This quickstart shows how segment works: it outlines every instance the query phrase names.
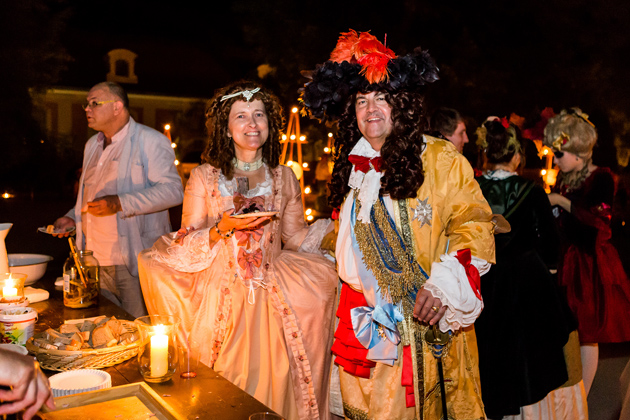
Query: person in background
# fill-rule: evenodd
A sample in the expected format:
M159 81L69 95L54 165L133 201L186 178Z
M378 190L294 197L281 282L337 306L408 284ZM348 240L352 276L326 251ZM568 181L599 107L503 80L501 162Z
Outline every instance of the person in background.
M459 153L463 153L464 145L469 142L464 121L458 111L454 109L443 107L435 109L430 119L430 132L432 136L448 140L455 145L455 147Z
M92 250L100 265L101 293L135 317L147 315L138 278L137 256L142 250L150 246L162 235L171 230L167 208L181 204L183 197L183 190L180 178L174 164L175 156L167 137L155 130L134 121L129 112L129 102L127 94L121 86L112 82L104 82L96 85L89 91L84 107L89 127L99 132L87 141L84 152L83 165L76 204L66 215L56 220L54 224L56 230L65 232L54 236L67 237L71 228L76 227L78 249Z
M25 410L21 418L25 420L30 420L43 404L50 410L55 410L55 405L48 380L40 368L38 361L31 356L22 355L12 351L0 349L0 386L10 389L0 389L0 416L19 412Z
M551 118L544 131L544 143L554 151L554 162L559 168L558 180L548 198L554 207L562 236L561 256L558 270L559 282L566 292L568 303L578 322L584 383L587 396L597 371L598 359L598 343L610 343L630 341L630 325L622 314L630 314L630 282L624 270L617 251L611 243L611 224L612 207L615 190L615 180L609 168L595 166L592 161L593 149L597 141L597 130L586 114L578 108L571 108Z
M588 411L578 366L569 365L574 359L579 360L579 348L575 321L568 308L564 297L549 269L556 267L560 244L560 238L546 193L542 187L518 175L524 151L518 128L504 119L490 116L477 131L477 144L485 156L486 170L477 181L494 214L501 215L509 222L510 231L500 233L495 229L496 263L484 277L480 287L484 301L484 309L475 323L478 343L482 399L489 419L526 419L555 418L563 412L566 420L586 419ZM576 357L565 360L565 350L571 350ZM541 340L542 330L546 338Z
M426 85L438 79L437 67L427 52L416 48L412 54L398 57L369 33L351 31L342 34L329 60L311 73L312 80L304 86L302 100L313 118L338 120L339 131L336 137L330 199L331 207L339 208L339 227L335 250L339 276L343 282L337 315L339 320L332 349L338 369L331 382L340 384L343 412L337 414L356 419L437 419L442 418L485 419L480 393L475 333L472 325L483 307L478 288L479 276L487 271L494 260L494 240L490 209L474 179L471 165L449 142L424 135L425 129L423 102ZM439 364L433 352L443 349ZM440 363L444 363L444 382L440 378Z

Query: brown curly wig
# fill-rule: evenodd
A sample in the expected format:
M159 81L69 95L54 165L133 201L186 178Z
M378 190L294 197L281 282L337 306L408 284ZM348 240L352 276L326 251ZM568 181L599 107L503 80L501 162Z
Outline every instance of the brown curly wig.
M393 127L381 150L383 176L381 180L381 187L380 194L388 194L393 199L415 198L418 190L424 181L424 176L421 155L423 144L423 134L426 127L426 121L423 108L423 95L417 92L401 91L391 93L385 91L387 102L392 108ZM357 124L355 106L356 93L349 98L341 115L338 122L339 130L333 155L335 161L330 186L329 204L333 207L341 205L350 188L347 183L352 169L352 163L347 159L350 152L362 136Z
M264 104L268 119L269 137L262 147L262 160L272 169L279 165L280 147L280 140L285 121L283 115L282 108L277 97L262 87L258 83L250 81L239 81L217 90L213 98L209 100L206 106L206 128L208 136L208 143L201 157L203 163L207 163L221 170L226 179L232 179L234 172L233 162L236 157L233 140L228 137L228 121L231 108L234 102L245 99L240 95L221 101L223 96L232 94L246 90L252 90L261 87L259 91L254 94L251 100L261 100Z

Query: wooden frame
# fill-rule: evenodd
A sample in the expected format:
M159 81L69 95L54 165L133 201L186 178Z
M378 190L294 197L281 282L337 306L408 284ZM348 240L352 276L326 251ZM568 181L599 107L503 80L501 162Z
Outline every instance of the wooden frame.
M170 405L151 388L142 382L62 397L55 399L57 409L55 411L39 412L37 418L44 420L54 420L61 419L72 420L76 419L81 420L88 419L92 420L143 419L180 420L186 420L183 416L179 415Z

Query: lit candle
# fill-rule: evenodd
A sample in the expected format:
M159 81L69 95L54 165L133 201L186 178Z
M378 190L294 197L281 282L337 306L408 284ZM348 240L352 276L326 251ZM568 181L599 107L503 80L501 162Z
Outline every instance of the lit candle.
M17 288L12 286L14 286L14 284L11 278L10 277L6 280L4 288L3 286L3 298L6 300L10 301L19 300L19 298L17 295Z
M155 335L151 336L151 348L150 353L151 375L153 377L160 377L166 375L168 370L168 355L169 337L165 333L165 325L158 325L154 327Z

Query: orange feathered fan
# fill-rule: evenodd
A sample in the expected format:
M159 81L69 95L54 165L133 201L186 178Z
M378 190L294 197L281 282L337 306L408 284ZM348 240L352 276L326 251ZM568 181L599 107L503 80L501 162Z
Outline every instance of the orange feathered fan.
M388 73L387 66L390 60L396 58L395 53L390 49L384 46L378 39L367 32L363 32L358 35L356 31L351 30L348 32L342 33L335 48L331 54L330 60L339 63L346 61L360 64L362 68L361 72L370 83L378 83L388 79Z

